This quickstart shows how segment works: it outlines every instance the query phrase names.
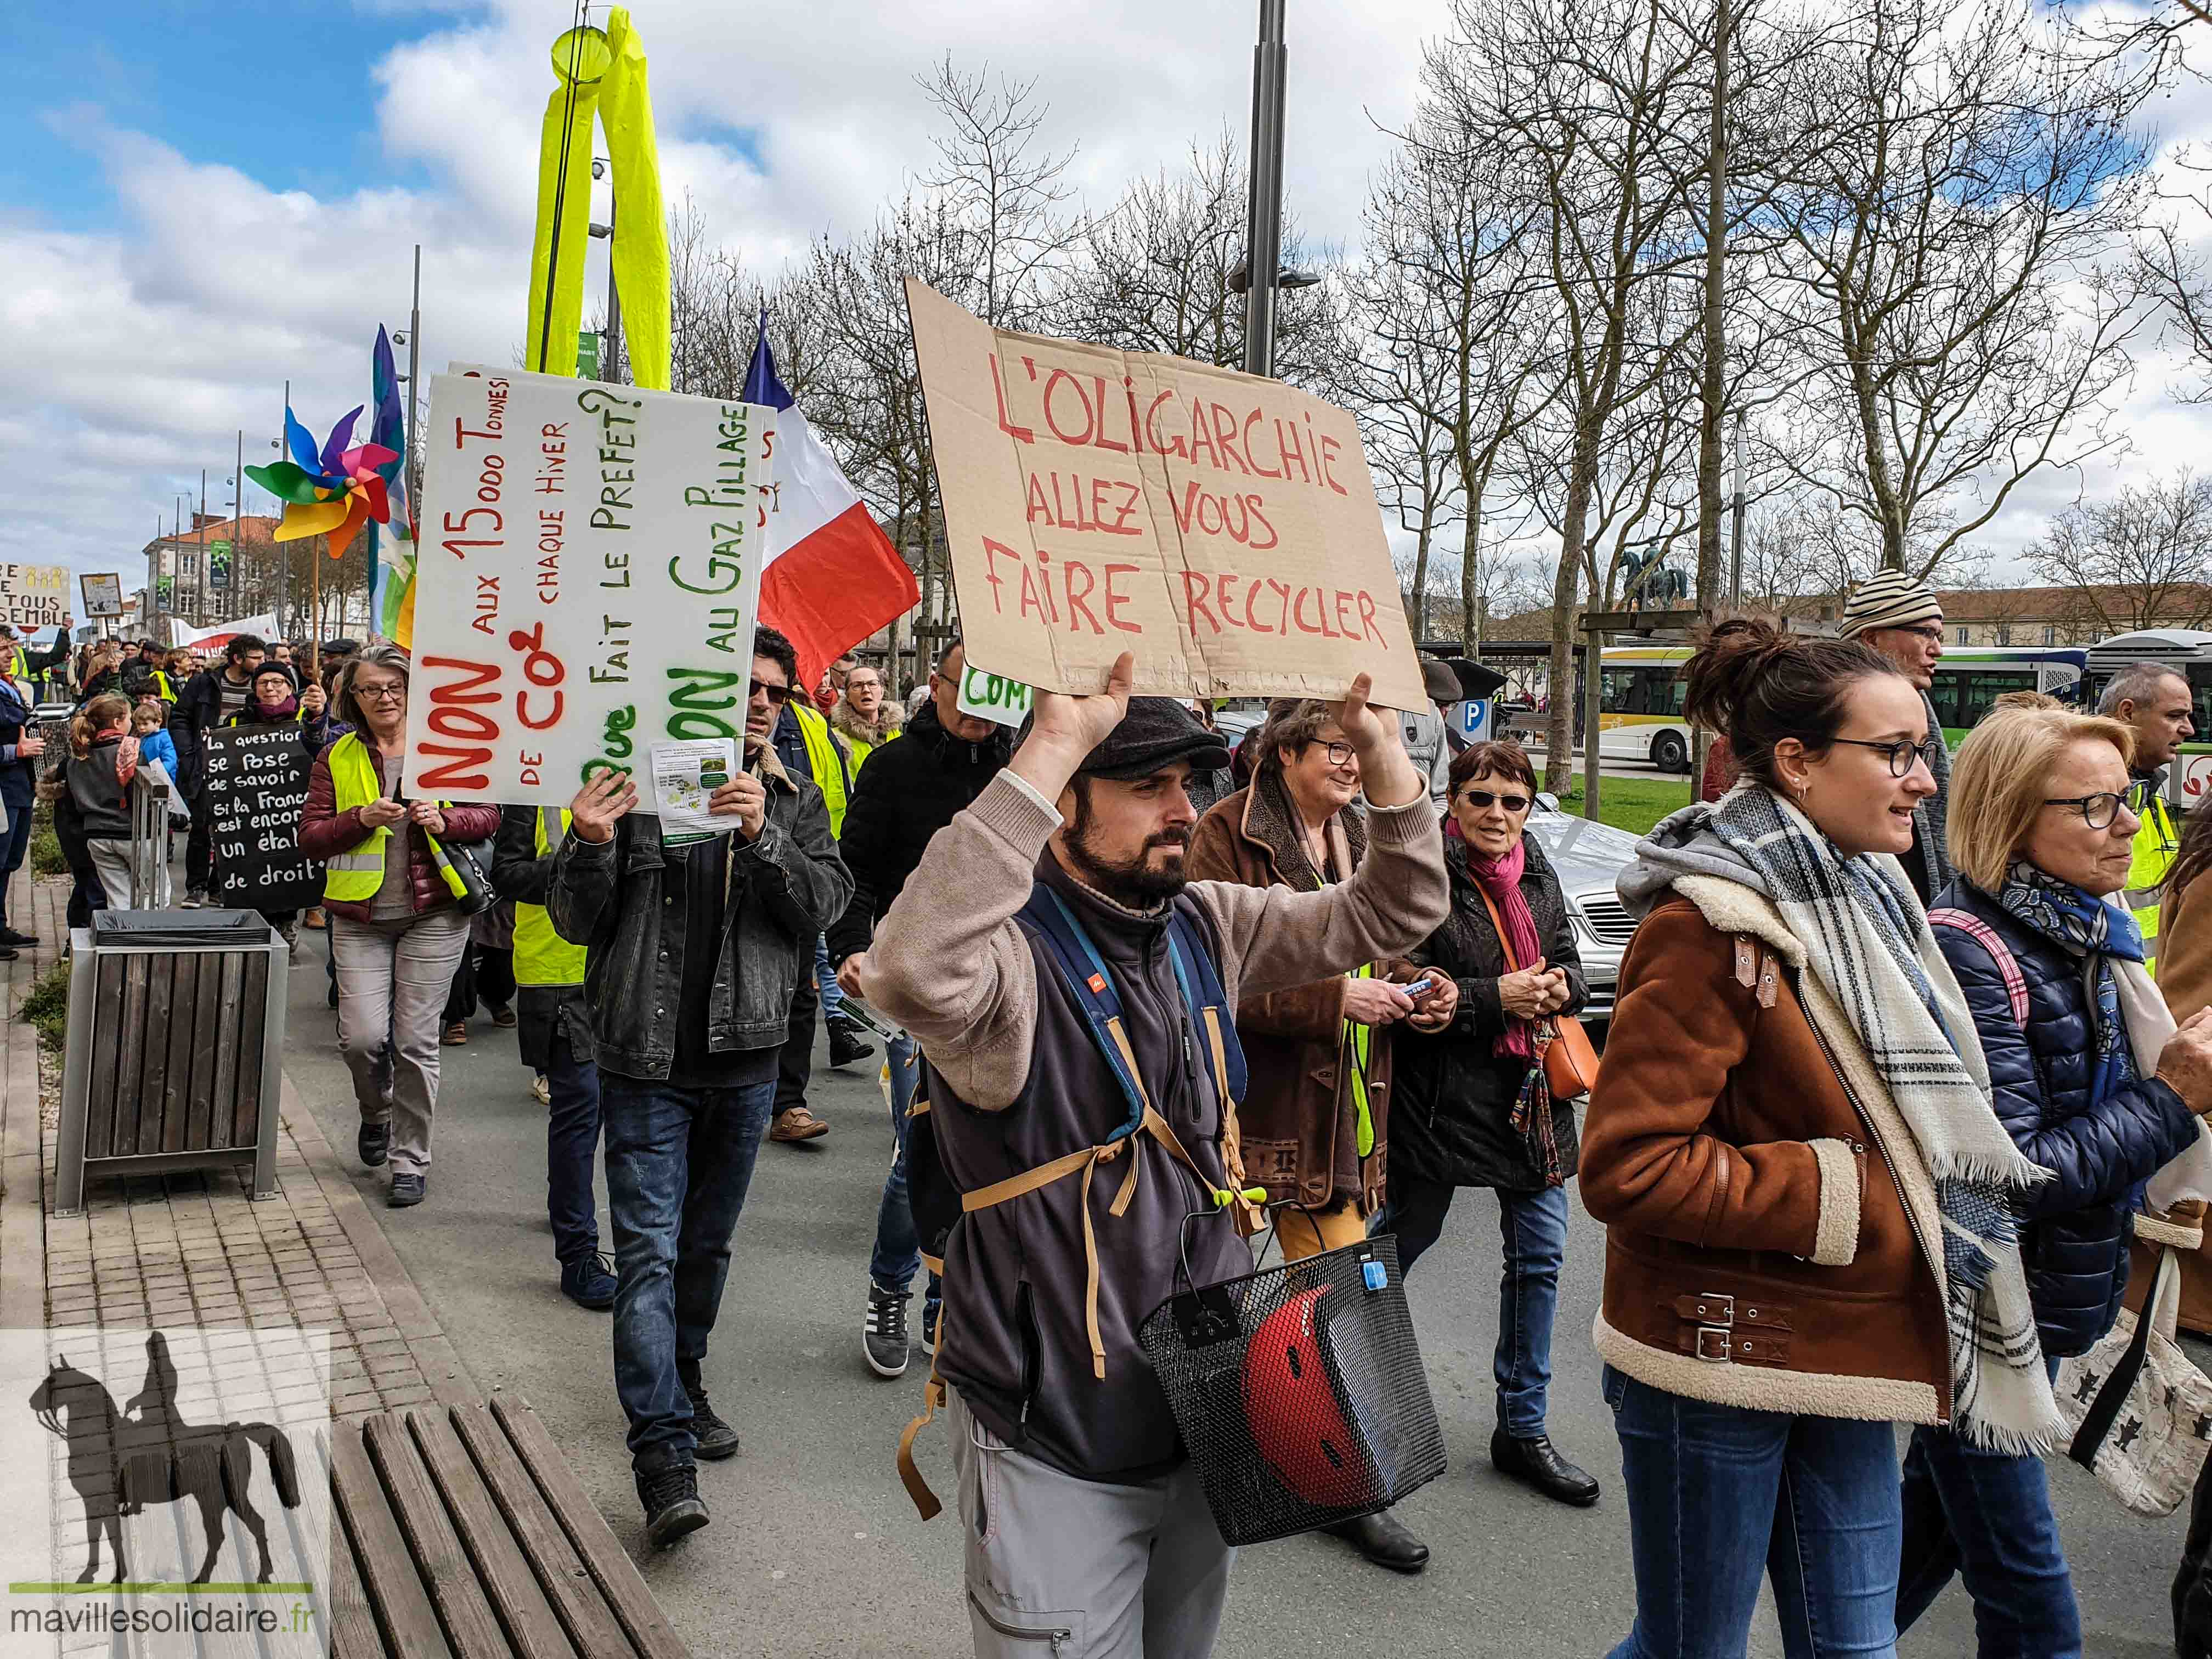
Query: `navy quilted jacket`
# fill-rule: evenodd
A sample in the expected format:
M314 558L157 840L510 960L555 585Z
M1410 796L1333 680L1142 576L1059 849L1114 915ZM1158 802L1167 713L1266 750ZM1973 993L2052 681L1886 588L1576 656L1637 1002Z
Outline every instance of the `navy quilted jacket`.
M2094 1036L2081 960L2019 922L1982 890L1959 877L1939 896L1930 913L1949 907L1962 910L1986 923L2008 945L2025 983L2027 1012L2024 1030L2000 969L1981 943L1954 927L1937 926L1934 933L1972 1008L1988 1064L1996 1111L2025 1155L2057 1177L2034 1188L2024 1200L2022 1247L2033 1304L2046 1357L2082 1353L2113 1325L2126 1285L2130 1213L2139 1206L2142 1185L2198 1133L2197 1121L2173 1089L2153 1077L2157 1054L2135 1056L2138 1078L2093 1109L2087 1097Z

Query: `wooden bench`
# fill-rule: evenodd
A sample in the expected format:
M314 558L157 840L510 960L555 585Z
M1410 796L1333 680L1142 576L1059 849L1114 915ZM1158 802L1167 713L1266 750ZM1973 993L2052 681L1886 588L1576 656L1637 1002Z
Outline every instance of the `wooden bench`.
M517 1397L496 1394L489 1403L411 1408L331 1425L331 1618L334 1659L689 1659L687 1650L534 1411Z

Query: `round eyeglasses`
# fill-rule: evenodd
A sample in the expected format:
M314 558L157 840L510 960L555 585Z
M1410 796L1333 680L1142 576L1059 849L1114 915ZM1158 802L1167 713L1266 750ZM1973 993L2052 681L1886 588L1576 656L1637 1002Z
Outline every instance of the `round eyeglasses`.
M2131 814L2140 815L2148 798L2149 784L2138 780L2123 793L2105 792L2071 798L2045 798L2044 805L2078 807L2087 826L2093 830L2109 829L2115 820L2123 804Z
M1900 779L1908 775L1916 759L1925 758L1926 744L1909 738L1883 741L1836 738L1832 742L1854 746L1864 747L1885 754L1891 776Z

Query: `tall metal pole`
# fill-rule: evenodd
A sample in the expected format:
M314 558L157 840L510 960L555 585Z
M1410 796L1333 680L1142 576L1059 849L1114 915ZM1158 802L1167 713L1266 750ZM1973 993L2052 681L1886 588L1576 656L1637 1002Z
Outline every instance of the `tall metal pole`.
M202 468L200 477L200 506L196 518L195 536L199 552L196 570L196 583L200 626L206 626L205 614L207 604L208 562L210 551L206 539L206 469Z
M1245 255L1249 280L1246 298L1244 371L1255 375L1273 377L1280 259L1284 109L1287 59L1285 40L1285 0L1260 0L1260 37L1255 49L1253 106L1249 161L1250 182Z
M287 631L285 619L289 608L289 544L271 543L277 562L277 585L276 611L280 633ZM284 383L284 414L288 422L289 416L289 382L288 378ZM286 431L281 425L277 447L281 456L285 456Z
M612 257L617 228L617 204L611 184L610 191L608 229L609 265L607 289L607 325L605 359L602 367L602 379L611 383L621 382L622 328L620 304Z
M408 504L418 526L420 522L421 466L416 441L417 396L419 387L420 334L421 244L414 246L414 274L409 329L409 390L403 443L406 453L403 464L408 483Z

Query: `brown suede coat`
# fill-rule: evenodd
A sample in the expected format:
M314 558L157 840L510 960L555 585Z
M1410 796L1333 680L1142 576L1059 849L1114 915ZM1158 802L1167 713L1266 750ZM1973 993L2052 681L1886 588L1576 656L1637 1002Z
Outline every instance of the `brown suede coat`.
M1928 1252L1938 1248L1933 1193L1909 1149L1904 1122L1822 987L1799 975L1803 957L1771 905L1749 889L1705 878L1682 884L1640 924L1623 965L1619 1002L1583 1131L1580 1176L1585 1206L1610 1229L1597 1345L1607 1362L1655 1388L1721 1404L1839 1418L1937 1423L1951 1415L1948 1336L1941 1287Z
M1364 1214L1380 1208L1387 1181L1387 1144L1391 1093L1391 1032L1388 1027L1370 1030L1365 1077L1374 1139L1370 1157L1358 1156L1351 1058L1345 1029L1346 977L1340 975L1241 1001L1236 1019L1250 1079L1238 1115L1245 1174L1279 1199L1293 1194L1306 1206L1325 1206L1339 1196L1355 1196ZM1193 832L1185 866L1191 878L1311 892L1322 888L1291 816L1294 811L1279 787L1257 781L1210 808ZM1330 827L1335 857L1350 864L1337 874L1344 879L1364 860L1367 830L1358 815L1340 811ZM1376 964L1378 975L1402 981L1414 975L1410 962L1394 959Z

